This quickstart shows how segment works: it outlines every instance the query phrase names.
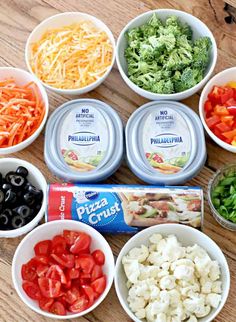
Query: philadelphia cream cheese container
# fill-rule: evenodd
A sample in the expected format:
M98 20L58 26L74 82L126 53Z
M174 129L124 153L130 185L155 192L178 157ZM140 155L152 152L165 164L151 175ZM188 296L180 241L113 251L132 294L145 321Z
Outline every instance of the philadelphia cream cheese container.
M178 102L168 101L164 101L158 102L154 101L146 104L137 109L131 116L128 121L125 132L126 136L126 148L128 165L134 174L147 183L158 185L174 185L181 184L196 176L205 163L206 157L206 150L204 132L201 122L197 114L185 105Z
M49 169L58 177L66 181L77 183L83 183L96 182L104 180L117 170L121 162L123 154L123 128L121 120L117 113L108 105L101 101L93 99L78 99L67 102L55 110L50 117L47 124L45 138L44 153L45 161Z

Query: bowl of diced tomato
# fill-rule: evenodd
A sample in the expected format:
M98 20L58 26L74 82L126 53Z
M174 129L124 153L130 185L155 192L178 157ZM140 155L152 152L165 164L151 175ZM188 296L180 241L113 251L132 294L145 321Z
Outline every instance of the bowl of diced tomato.
M19 296L26 305L36 312L49 318L64 319L78 318L88 313L94 309L104 300L110 289L113 281L114 273L114 258L110 246L102 235L93 228L85 224L71 220L59 220L43 224L24 237L24 238L18 246L13 259L12 268L12 277L14 286Z
M209 135L218 145L231 152L236 153L236 66L225 70L215 75L207 84L203 90L200 98L199 109L200 116L205 129Z

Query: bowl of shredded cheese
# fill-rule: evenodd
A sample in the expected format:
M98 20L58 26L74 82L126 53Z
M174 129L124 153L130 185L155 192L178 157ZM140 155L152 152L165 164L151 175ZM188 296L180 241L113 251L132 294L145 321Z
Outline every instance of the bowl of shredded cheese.
M112 32L102 21L91 15L79 12L67 12L52 16L40 23L31 33L27 41L25 51L25 58L28 69L33 74L42 82L45 87L54 91L60 94L77 95L83 94L92 90L101 84L106 78L110 72L114 63L115 57L115 41Z

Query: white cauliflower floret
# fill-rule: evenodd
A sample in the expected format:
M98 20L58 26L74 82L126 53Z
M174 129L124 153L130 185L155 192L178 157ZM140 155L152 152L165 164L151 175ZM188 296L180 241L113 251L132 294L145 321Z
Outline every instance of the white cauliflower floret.
M174 275L176 279L184 280L188 281L193 279L194 275L194 268L192 266L180 265L176 267L174 271Z
M221 293L222 291L222 282L220 281L214 281L212 284L212 290L210 290L214 293Z
M137 260L133 260L128 263L126 262L125 264L123 263L125 273L128 279L131 283L137 283L139 275L140 275L140 265L138 261Z
M197 322L198 321L196 317L193 315L192 314L186 322Z
M201 288L201 292L205 294L211 293L212 285L212 281L208 278L204 276L205 277L201 277L200 280Z
M194 263L191 259L181 258L183 259L178 259L178 260L173 262L172 264L171 262L171 270L174 271L176 267L182 265L189 266L194 268L195 264Z
M191 259L193 262L196 257L202 258L208 256L207 252L201 247L199 245L195 244L192 246L190 246L186 248L186 258Z
M156 251L156 244L152 244L148 247L149 253L155 252L153 251Z
M130 309L134 312L136 312L141 309L145 308L146 304L147 303L143 297L138 297L138 296L134 298L132 298L128 297L127 300L129 304Z
M162 238L163 238L161 234L153 234L149 239L150 243L153 244L158 244Z
M221 299L221 295L213 293L211 293L207 295L206 298L206 303L211 306L211 307L216 308L219 306Z
M205 306L201 307L199 307L197 308L194 313L195 313L195 314L197 318L201 318L206 316L210 313L211 309L212 308L208 305Z
M145 308L144 308L137 310L135 313L136 317L139 319L145 319L146 315L145 310Z
M209 274L211 265L211 260L209 256L208 255L204 257L195 257L194 261L195 263L196 270L199 274L201 276L207 276Z
M161 239L156 245L156 247L158 252L162 252L165 248L167 243L166 239Z
M212 281L215 281L219 279L220 275L220 270L219 263L216 261L211 261L209 276Z
M190 294L196 293L200 291L200 287L198 283L194 283L192 284L187 285L189 286L182 287L180 291L182 296L186 297L192 295Z
M126 257L129 259L137 260L141 263L145 261L149 255L149 251L147 247L145 245L141 245L141 247L138 247L131 249Z
M180 319L180 321L185 320L186 316L185 310L184 309L182 305L182 303L180 303L179 306L172 310L171 309L170 315L172 316L172 320L174 317Z
M156 322L167 322L167 318L165 313L160 313L158 314L157 315L155 321Z
M157 266L161 266L161 263L162 265L165 261L165 258L163 257L161 253L156 251L157 252L154 252L150 253L150 254L147 259L148 262Z
M169 261L171 262L175 261L180 258L184 256L185 252L185 249L179 243L175 235L169 235L166 240L166 244L164 249L162 250L163 256L165 259L165 261Z
M163 262L160 267L161 269L165 270L169 270L171 263L169 262Z
M180 306L181 300L181 294L175 289L173 289L168 292L168 293L170 297L170 305L172 308L176 308L179 304Z
M157 276L159 279L160 279L165 276L169 276L169 271L167 270L163 270L159 272Z
M153 300L157 299L158 295L159 297L160 289L155 285L151 285L149 286L150 294L150 299Z
M130 298L135 298L137 296L143 297L146 300L148 300L150 296L149 286L146 280L144 281L140 281L136 284L133 285L129 290L129 294Z
M200 297L198 293L193 293L190 298L188 298L183 301L183 305L186 310L187 311L191 313L195 313L196 310L202 310L205 304L204 298Z
M140 265L140 271L139 280L144 280L150 278L157 278L160 271L159 267L155 265L150 266Z
M164 290L165 289L170 290L174 288L176 284L175 283L175 277L170 275L166 276L165 276L161 278L159 282L160 286L160 288Z

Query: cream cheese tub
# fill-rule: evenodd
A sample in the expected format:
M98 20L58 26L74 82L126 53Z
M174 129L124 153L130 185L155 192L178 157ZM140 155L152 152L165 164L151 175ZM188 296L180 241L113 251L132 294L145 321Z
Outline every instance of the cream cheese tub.
M49 169L57 176L65 181L85 183L96 182L104 180L117 170L122 159L123 153L123 128L121 120L117 113L108 105L98 100L92 99L78 99L67 102L55 110L50 117L47 124L45 138L44 153L45 161Z
M128 164L133 173L145 182L152 184L159 184L174 185L181 184L196 176L205 163L206 157L206 150L204 132L201 122L197 114L185 105L177 102L169 101L156 102L155 101L146 104L137 109L131 116L128 121L126 128L126 148Z

